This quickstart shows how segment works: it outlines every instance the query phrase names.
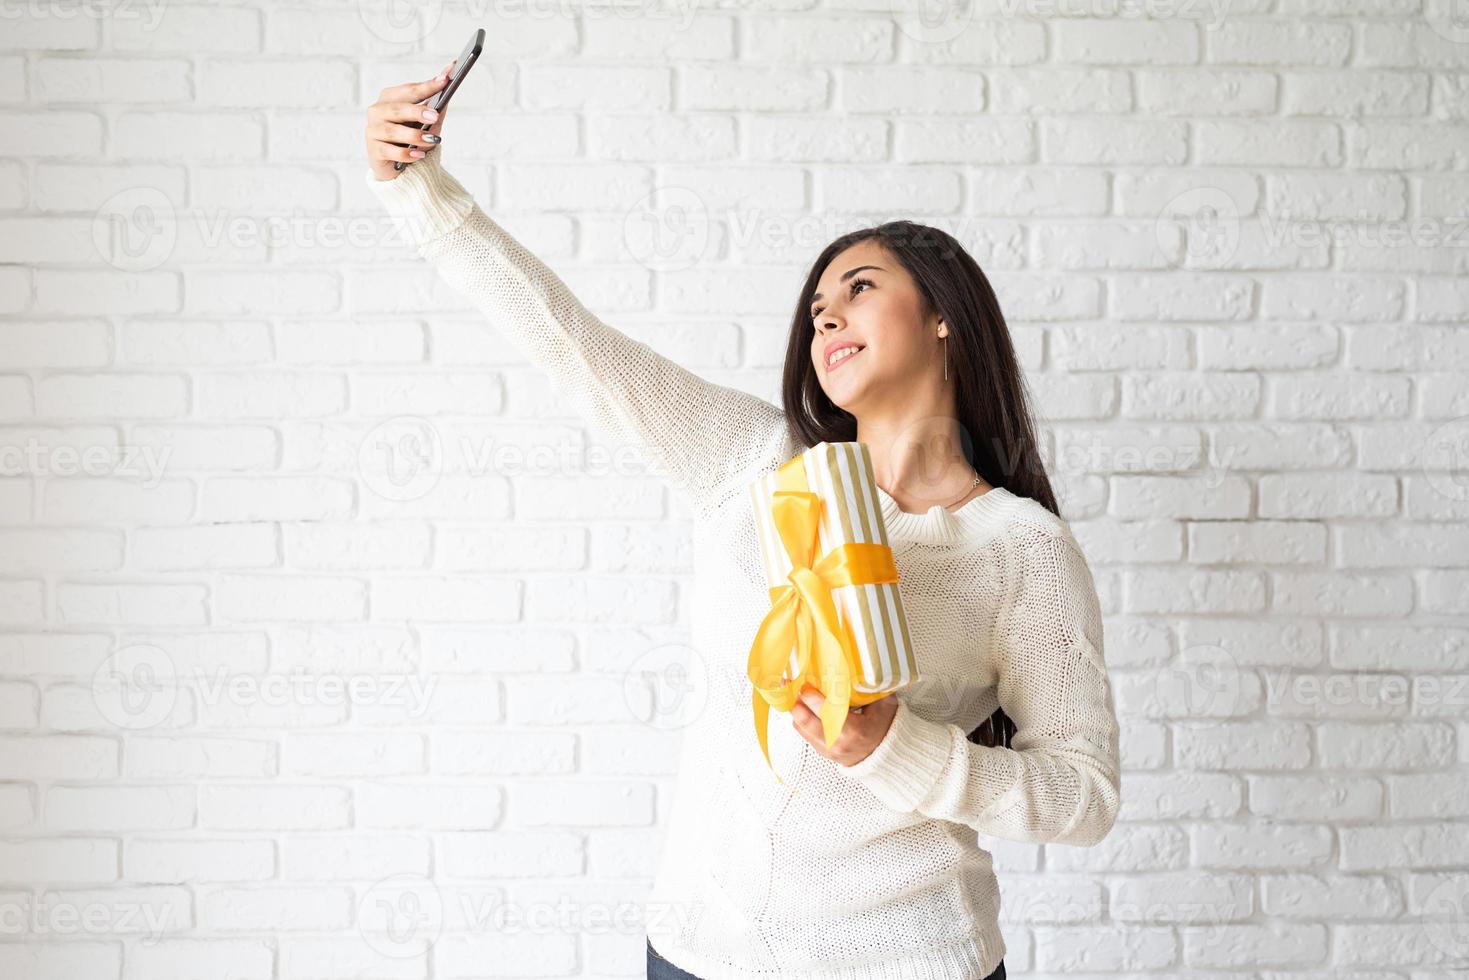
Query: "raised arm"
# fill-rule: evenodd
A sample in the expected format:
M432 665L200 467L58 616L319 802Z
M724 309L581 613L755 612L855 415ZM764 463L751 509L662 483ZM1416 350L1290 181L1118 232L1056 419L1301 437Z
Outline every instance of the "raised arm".
M613 440L638 448L660 476L684 493L697 513L711 505L717 488L755 462L785 424L782 410L757 396L706 380L610 326L588 311L557 275L481 209L461 184L442 166L442 150L419 144L426 157L401 157L413 162L390 180L376 163L365 175L366 182L391 215L403 221L418 250L448 284L470 299L528 360L544 371L577 411ZM384 135L411 139L418 131L406 128Z
M1070 532L1035 529L1019 545L1018 582L1010 611L1003 616L998 643L998 701L1017 726L1010 748L981 746L968 741L962 727L922 719L901 701L885 738L867 758L843 770L892 808L966 825L979 833L1013 841L1088 846L1100 842L1112 828L1120 803L1119 727L1103 656L1101 617L1094 581Z

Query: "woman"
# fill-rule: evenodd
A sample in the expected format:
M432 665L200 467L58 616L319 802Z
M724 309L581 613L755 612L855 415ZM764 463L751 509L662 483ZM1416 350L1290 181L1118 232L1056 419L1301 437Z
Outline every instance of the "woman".
M1057 508L1035 446L1021 378L1005 323L983 272L953 239L937 230L900 221L840 238L818 257L801 293L786 355L782 409L744 392L705 381L590 314L557 276L481 210L442 164L442 119L427 116L421 103L446 83L447 69L433 80L386 89L368 112L366 181L392 216L405 220L421 255L472 301L603 433L654 455L694 513L693 648L710 672L707 708L685 729L676 789L647 912L649 977L849 979L907 976L967 980L1004 976L997 880L979 834L1026 842L1093 846L1109 832L1120 804L1118 728L1104 661L1099 601L1087 564ZM747 490L751 482L820 440L865 442L869 450L922 679L850 715L836 743L825 747L814 690L769 732L773 778L752 731L747 663L750 641L770 604Z

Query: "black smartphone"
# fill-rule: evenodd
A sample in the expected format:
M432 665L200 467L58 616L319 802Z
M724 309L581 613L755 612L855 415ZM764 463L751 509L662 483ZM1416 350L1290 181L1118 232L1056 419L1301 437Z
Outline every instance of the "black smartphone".
M427 101L426 106L440 112L445 108L482 51L485 37L485 29L479 28L472 36L455 62L453 72L446 86ZM394 164L395 171L402 171L410 162L398 161ZM425 128L421 121L408 121L403 124L417 128ZM397 143L402 148L410 144Z

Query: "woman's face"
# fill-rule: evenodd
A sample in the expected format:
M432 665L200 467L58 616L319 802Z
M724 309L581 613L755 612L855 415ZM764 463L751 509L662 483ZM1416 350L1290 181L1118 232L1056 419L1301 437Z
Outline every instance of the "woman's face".
M810 352L822 389L834 404L855 415L859 409L878 412L931 371L942 371L936 318L932 327L924 322L922 298L912 277L876 239L869 239L840 252L822 273L810 307L814 326ZM828 346L833 355L846 346L861 349L829 364Z

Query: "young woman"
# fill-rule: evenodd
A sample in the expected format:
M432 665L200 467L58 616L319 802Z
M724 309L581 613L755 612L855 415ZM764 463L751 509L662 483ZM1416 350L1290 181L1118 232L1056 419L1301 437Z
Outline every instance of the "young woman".
M648 976L737 980L883 980L899 977L969 980L1005 976L997 880L979 835L1032 843L1096 844L1110 831L1120 802L1118 726L1105 665L1099 600L1087 563L1057 507L1037 452L1021 376L1006 325L985 275L954 239L936 229L900 221L843 236L817 257L798 299L784 364L783 409L742 391L708 382L612 328L585 309L560 278L482 211L442 163L442 118L428 118L421 103L445 83L447 70L434 79L387 89L367 113L367 182L389 213L405 221L419 251L606 435L654 455L695 516L691 644L709 671L708 707L685 729L677 782L647 913ZM851 714L833 747L825 747L814 691L769 733L772 775L752 731L747 660L752 639L770 604L747 487L751 482L821 440L867 443L922 679Z

